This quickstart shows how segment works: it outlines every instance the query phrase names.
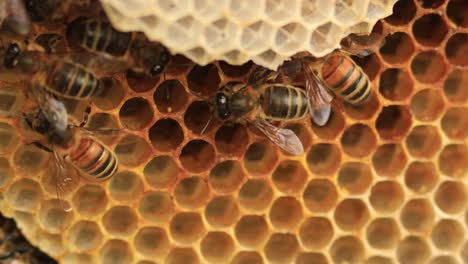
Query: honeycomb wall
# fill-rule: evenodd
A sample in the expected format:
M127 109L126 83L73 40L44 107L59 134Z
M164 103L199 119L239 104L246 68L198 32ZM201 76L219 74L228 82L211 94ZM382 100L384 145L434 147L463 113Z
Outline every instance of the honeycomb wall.
M306 150L304 155L297 157L285 154L257 132L240 125L229 126L213 121L204 134L199 135L211 114L208 104L193 94L212 95L222 84L234 80L244 81L255 65L231 66L222 62L204 66L170 67L165 76L157 79L142 79L131 73L121 73L106 82L107 91L93 101L89 127L125 128L121 134L110 137L99 137L117 153L121 164L119 171L111 180L103 184L77 182L66 196L74 210L69 213L62 211L56 197L51 155L21 141L26 132L13 118L2 118L0 124L0 209L5 215L14 217L28 239L62 263L370 263L468 263L468 257L468 164L468 89L468 36L467 5L465 1L423 1L401 0L395 6L393 15L378 23L388 33L385 44L377 53L362 59L356 58L374 84L374 95L368 103L358 107L347 105L334 109L330 122L324 127L315 126L308 120L284 124L298 134ZM27 104L15 85L2 83L0 113L6 115L17 112ZM72 111L79 115L86 105L75 104ZM187 60L179 56L172 62L182 64Z

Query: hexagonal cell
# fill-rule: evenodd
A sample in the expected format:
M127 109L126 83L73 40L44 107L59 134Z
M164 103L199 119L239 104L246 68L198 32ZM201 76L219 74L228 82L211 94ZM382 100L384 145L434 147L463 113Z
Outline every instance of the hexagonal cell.
M395 211L400 207L404 200L404 192L399 183L391 181L383 181L379 182L372 187L370 196L369 198L370 202L374 209L382 213L389 213Z
M219 75L218 70L213 64L210 64L206 66L195 66L190 72L187 77L188 88L195 94L202 96L209 96L214 94L218 89L220 83L220 79Z
M444 4L447 1L443 0L417 0L418 4L424 8L433 9L437 8Z
M301 48L302 44L306 41L307 35L307 29L302 25L298 23L290 23L285 25L284 25L276 30L274 41L274 45L275 49L280 53L293 53ZM283 11L290 10L291 6L287 8L283 9ZM290 0L285 0L293 4L295 3ZM269 4L273 2L267 2L267 11Z
M468 33L459 33L452 35L449 39L446 45L445 51L447 58L450 63L451 64L457 66L467 66L468 64L468 59L466 58L466 54L468 51Z
M462 2L464 1L449 1L449 2L446 8L446 12L449 19L458 26L461 27L468 27L468 20L466 16L467 10L468 9L466 5Z
M219 196L213 198L210 202L206 204L205 211L204 215L206 220L212 227L219 228L228 227L236 223L238 219L240 212L236 201L233 196Z
M117 78L106 77L102 79L102 90L100 93L93 97L93 104L99 108L103 110L110 110L115 108L119 106L122 101L124 97L124 89L121 83Z
M234 243L230 235L224 232L215 231L207 234L200 243L200 247L201 253L205 259L212 263L225 263L230 260L234 252Z
M151 152L151 148L145 139L135 135L128 135L120 139L114 150L120 163L127 166L131 167L135 167L140 165L146 161L150 156Z
M139 229L134 239L134 245L137 252L149 258L156 258L162 256L166 254L170 247L170 243L164 229L157 227L144 227Z
M164 152L173 151L177 149L184 140L184 133L180 125L177 121L173 119L168 118L166 119L160 119L150 128L149 133L149 138L153 146L156 150Z
M411 63L411 70L414 76L419 82L426 83L435 83L439 81L446 74L447 70L447 66L442 55L434 51L423 51L416 55L413 59Z
M407 149L411 156L418 158L430 158L441 149L441 138L438 131L436 127L427 125L421 125L419 126L415 126L407 137L405 142Z
M80 253L82 254L76 253L68 253L62 257L62 261L65 263L74 264L87 263L91 263L93 262L93 258L91 255Z
M129 88L135 92L140 93L144 93L149 91L153 89L158 81L159 81L159 77L151 77L146 74L138 72L136 72L130 69L131 70L128 70L126 74L126 78Z
M447 34L449 29L448 26L440 15L436 14L428 14L422 16L415 21L412 28L415 39L421 44L425 46L435 47L439 46L444 39Z
M217 131L215 137L215 142L217 151L224 154L229 155L236 156L240 156L244 153L247 148L248 143L249 139L246 127L242 125L238 124L232 125L225 125L220 127Z
M369 225L366 230L366 234L368 243L374 248L379 249L389 249L393 248L398 245L400 238L400 231L398 225L394 219L390 218L377 218L372 221Z
M197 253L191 248L173 248L169 253L166 258L164 263L171 264L178 264L191 263L196 264L200 263Z
M468 151L465 144L451 144L450 145L446 145L440 154L438 162L440 171L444 174L450 177L461 178L466 178L466 173L468 170Z
M63 243L62 236L57 234L58 235L48 233L43 231L39 229L37 233L36 234L36 240L35 240L40 246L41 244L41 249L45 252L49 252L50 255L55 256L63 254L65 249Z
M365 255L364 247L360 241L356 237L352 236L344 236L335 240L329 250L330 255L334 263L347 263L354 264L363 263Z
M208 134L212 130L216 122L209 121L213 117L213 113L209 103L204 101L195 101L188 107L185 113L184 117L184 121L185 125L188 129L194 133L199 134L205 130L204 133Z
M397 33L387 35L385 39L385 43L380 49L380 53L382 57L387 63L392 64L401 64L407 62L411 57L415 50L413 42L410 36L403 32L395 32Z
M444 93L447 99L452 102L457 103L465 103L468 99L468 90L464 88L468 85L468 76L465 70L460 70L456 69L449 73L445 81L444 86Z
M266 1L265 4L264 11L266 16L266 20L272 23L276 23L281 24L293 20L295 16L295 12L297 3L292 0L276 0L272 1Z
M7 154L13 152L13 149L18 145L19 141L19 139L15 130L12 126L6 123L0 122L0 153L3 154Z
M45 152L44 150L40 149L33 145L21 145L16 151L13 158L14 165L13 165L16 169L16 173L28 177L33 177L35 176L46 167L46 163L51 157L50 153Z
M58 199L49 200L43 201L40 208L38 212L38 220L39 224L42 228L45 231L53 234L57 234L63 232L71 223L73 219L73 214L69 212L64 211L63 207L61 203Z
M299 245L296 238L293 234L274 233L270 237L264 248L265 256L270 263L291 263L296 256L299 249Z
M14 173L13 169L10 165L7 159L0 157L0 188L2 188L9 184L14 177Z
M195 209L205 205L210 197L210 189L206 181L201 178L202 177L194 176L180 180L175 187L173 192L174 198L178 205L184 208L189 209Z
M303 252L298 255L296 259L296 264L306 264L310 263L319 264L327 264L328 262L327 258L322 253L308 252Z
M434 220L435 215L432 204L428 200L424 199L412 199L405 204L401 211L400 220L403 227L409 231L423 233L431 230Z
M343 109L347 116L356 120L368 120L374 117L378 112L380 107L380 103L378 97L376 96L376 92L372 92L369 98L365 103L359 105L355 105L345 102L343 102Z
M468 135L468 116L465 114L468 113L468 108L462 107L452 107L446 111L441 121L441 127L445 134L447 136L452 139L461 140L465 139Z
M305 24L311 25L315 25L320 22L324 21L325 17L326 17L332 14L334 7L332 2L328 1L305 0L301 2L301 18L304 20Z
M400 263L427 263L428 260L431 254L431 250L425 241L427 239L421 237L413 236L408 236L400 243L397 249L397 257Z
M439 177L437 173L437 170L433 163L431 162L413 161L407 168L405 175L405 183L406 187L416 193L420 194L424 194L432 191L434 187L438 184Z
M101 185L87 184L80 187L75 193L72 200L73 207L80 215L88 217L93 217L103 213L107 206L108 198L105 191Z
M359 158L365 157L370 154L374 151L376 147L377 141L376 137L373 131L367 126L363 124L356 124L347 128L343 133L341 139L342 150L348 155L352 157Z
M415 16L417 10L415 5L413 1L399 1L394 5L392 15L386 18L385 19L386 22L393 25L398 26L402 26L407 24L412 21Z
M205 42L204 46L206 46L205 48L211 52L225 52L231 50L237 46L233 45L232 39L236 39L237 35L240 30L240 25L227 18L223 17L209 24L205 25L201 34Z
M309 211L314 212L326 212L334 208L337 202L338 194L334 184L330 181L325 179L314 179L309 182L303 194L303 199L306 206Z
M89 117L89 121L87 122L86 126L97 131L94 136L107 145L113 144L120 134L120 130L117 118L114 115L106 113L95 113ZM110 133L106 133L106 130L111 130ZM100 134L100 130L103 132ZM112 131L116 131L115 133Z
M342 34L343 29L339 25L329 22L319 26L313 31L309 40L309 49L313 51L324 50L330 49L330 48L334 43L338 43L340 38Z
M309 217L304 220L301 225L299 231L298 235L302 243L307 249L316 250L323 248L331 242L334 234L334 230L330 220L324 217Z
M184 109L186 105L188 100L188 96L183 85L179 81L174 79L175 80L167 80L161 83L157 88L153 96L154 101L158 110L162 113L175 113L180 111Z
M450 181L446 181L441 183L436 191L434 199L436 204L440 209L446 213L451 214L455 214L461 212L467 203L468 201L468 194L463 183L461 182Z
M267 209L272 201L273 197L273 191L271 188L270 183L264 180L256 179L250 179L244 183L239 191L238 196L239 202L242 207L248 210L255 211L263 211Z
M231 264L248 264L246 263L253 264L263 264L263 261L261 256L258 252L254 251L239 251L234 257L231 262Z
M152 187L159 189L167 188L173 184L178 179L182 172L175 161L171 156L155 156L152 160L148 162L144 168L143 173L145 177L147 183Z
M433 228L431 236L433 244L438 248L442 250L454 250L462 245L463 241L463 237L465 233L464 228L460 223L455 220L447 219L442 219Z
M150 191L143 194L139 202L138 207L138 211L141 216L147 221L158 224L166 224L175 212L175 206L173 202L172 197L166 192Z
M371 256L366 260L365 264L393 264L395 263L391 258L380 256Z
M269 214L269 218L271 223L275 228L276 230L287 231L294 231L294 230L301 220L303 215L302 211L302 207L298 200L293 197L289 196L284 196L276 199L271 206Z
M338 169L341 162L341 151L336 145L327 143L322 143L318 144L313 144L307 156L307 164L310 171L315 174L324 175L331 175Z
M400 101L404 100L410 96L413 90L413 82L409 74L405 71L399 69L393 68L389 68L382 73L380 77L379 90L380 94L385 98L392 101Z
M244 155L243 162L246 169L249 173L254 176L268 174L274 169L276 164L278 160L278 152L275 147L271 144L267 144L263 142L253 142L248 148Z
M317 125L313 122L311 122L313 133L323 140L331 140L337 137L342 131L345 125L345 120L341 111L336 109L337 108L332 108L332 110L330 118L327 123L326 126L319 126Z
M109 183L108 189L111 196L114 199L121 202L130 202L140 197L138 196L143 192L144 186L143 188L143 183L139 175L133 172L129 171L121 171L112 177Z
M274 185L276 189L283 193L288 194L292 194L300 192L303 188L305 184L308 177L307 173L300 162L296 161L287 160L279 164L273 173L271 177Z
M390 105L383 108L378 117L376 121L376 128L379 135L381 139L388 140L399 140L405 137L409 130L411 126L412 122L412 118L409 110L407 106L401 105Z
M201 140L192 140L186 144L183 148L179 157L179 159L183 167L188 171L195 173L200 173L207 170L213 165L216 153L212 145L205 141Z
M334 216L335 221L338 227L342 229L347 231L356 230L361 230L367 222L369 218L369 213L367 207L365 203L358 199L345 199L339 203L335 209Z
M28 179L23 178L23 179L17 181L10 185L10 186L6 192L5 199L9 204L12 207L16 210L21 211L32 212L36 210L40 204L42 197L42 191L40 185L35 181Z
M400 144L394 144L386 144L379 146L372 157L372 166L379 176L391 177L395 177L400 175L400 173L406 165L407 161L407 157L405 152L403 148Z
M191 212L180 212L175 215L171 220L169 224L169 230L172 239L181 244L185 244L189 245L201 239L205 232L205 228L203 224L203 221L199 213Z
M67 241L75 247L78 252L83 252L90 251L94 250L100 246L103 239L103 235L98 225L94 222L82 220L82 221L77 222L68 230L67 237Z
M100 263L105 264L120 264L131 263L134 257L129 245L125 241L121 240L114 239L112 240L108 240L104 246L99 250L99 255Z
M141 130L147 127L153 119L153 110L149 102L145 99L141 97L135 97L129 99L124 103L120 109L119 113L119 117L121 122L124 127L133 130Z
M435 120L440 116L444 109L444 105L445 105L441 91L438 89L423 89L415 94L412 98L410 105L411 112L415 118L421 121L431 121Z
M253 215L245 215L236 223L235 230L235 235L236 239L241 245L245 247L254 249L263 245L268 237L269 231L268 224L263 216Z
M432 258L429 264L455 264L459 263L455 257L454 256L446 255L441 255L443 256L439 256Z
M247 26L247 24L241 33L240 38L241 46L248 52L252 54L257 54L262 52L268 48L268 44L263 40L267 39L271 39L273 36L274 30L273 26L268 23L264 21L256 21Z
M0 116L7 117L13 116L19 114L19 112L22 106L24 101L24 97L22 97L19 87L9 86L5 86L7 87L2 87L0 91L0 98L2 103L0 105Z
M345 190L351 194L358 194L365 193L368 189L372 183L373 177L370 167L364 163L358 162L347 162L341 166L340 170L338 174L337 181L339 187Z
M114 206L107 211L103 217L102 222L104 227L108 233L114 236L121 237L126 237L132 234L137 228L138 222L138 218L133 208L126 206Z
M219 163L211 170L209 176L208 180L211 187L216 191L222 193L229 193L237 190L242 183L246 178L246 176L241 167L238 161L231 160L227 160Z

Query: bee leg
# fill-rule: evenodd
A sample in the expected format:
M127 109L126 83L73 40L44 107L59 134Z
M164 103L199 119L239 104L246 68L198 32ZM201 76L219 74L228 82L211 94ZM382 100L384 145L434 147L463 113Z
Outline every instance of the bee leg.
M88 105L84 112L83 120L80 124L79 127L84 127L86 125L89 120L89 116L91 111L91 107L89 106Z
M54 152L51 149L45 146L41 143L36 141L32 142L26 144L28 145L32 145L31 144L47 152Z

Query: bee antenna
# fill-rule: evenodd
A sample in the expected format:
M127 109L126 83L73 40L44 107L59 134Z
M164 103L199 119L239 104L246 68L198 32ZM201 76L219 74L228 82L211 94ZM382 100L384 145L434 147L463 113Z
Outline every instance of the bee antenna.
M211 122L213 118L213 115L211 115L211 116L208 120L204 127L203 128L200 133L200 135L203 135L206 130Z

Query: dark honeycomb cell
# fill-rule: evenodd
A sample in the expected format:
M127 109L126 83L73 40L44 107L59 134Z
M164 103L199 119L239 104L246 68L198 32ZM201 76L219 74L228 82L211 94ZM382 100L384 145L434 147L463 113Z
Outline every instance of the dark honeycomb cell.
M215 122L212 120L210 121L214 114L208 102L202 101L195 101L188 107L185 113L184 118L184 122L187 128L194 133L198 134L205 133L209 133L214 126Z
M165 152L172 151L176 150L184 140L184 134L182 128L176 120L168 118L169 119L160 119L150 128L149 133L149 138L154 148L157 150Z
M418 4L424 8L433 9L437 8L444 4L447 1L445 0L417 0Z
M213 165L216 153L212 145L202 140L192 140L186 144L183 148L179 157L179 159L183 167L188 171L195 173L199 173L205 171Z
M385 144L378 147L372 157L372 164L374 168L379 176L395 177L398 176L405 166L407 161L407 157L405 152L403 148L400 144Z
M159 189L163 189L168 187L175 183L178 178L182 173L181 169L178 166L174 159L170 156L156 156L150 161L146 165L143 170L144 176L148 184L152 187Z
M362 158L372 153L376 149L377 140L375 135L371 128L363 124L356 124L347 128L344 131L341 138L341 144L343 152L352 157L358 158Z
M310 181L305 189L302 197L305 205L311 212L326 212L334 208L337 202L338 194L335 185L331 181L324 179L316 179Z
M396 33L389 35L385 38L385 43L380 49L380 53L384 61L390 64L399 64L407 62L415 51L415 48L412 40L410 36L403 32L396 32Z
M265 209L269 208L271 202L273 198L273 191L268 181L257 179L251 179L244 183L239 191L238 195L239 203L242 207L248 210L256 212L260 211L264 211Z
M413 90L413 82L410 76L407 72L400 69L395 68L391 68L386 70L381 74L380 78L379 89L379 93L385 98L392 101L400 101L408 98L411 94Z
M245 76L250 70L254 64L250 61L248 62L239 66L229 64L223 61L219 61L219 66L224 74L225 75L232 78L237 78Z
M442 17L437 14L428 14L419 18L414 22L412 30L413 30L413 34L416 40L421 44L425 46L435 47L439 45L445 38L449 30L448 26L445 22Z
M332 112L330 118L325 126L319 126L315 124L312 121L312 127L313 133L317 135L319 137L324 140L330 140L336 138L340 133L343 129L345 125L345 120L343 115L341 111L333 107Z
M210 189L208 185L204 180L197 176L193 176L180 180L175 187L173 194L176 202L180 206L187 209L195 209L200 207L206 204L209 198L210 194Z
M237 222L239 217L240 213L237 202L233 196L216 196L211 201L206 204L205 211L205 218L210 225L217 228L227 227L231 226Z
M423 89L418 92L413 96L411 100L410 107L411 112L415 118L421 121L432 121L437 119L442 113L444 109L444 102L442 92L438 89Z
M226 125L219 128L215 135L215 142L217 151L224 154L229 155L236 156L240 156L246 151L249 139L246 127L239 124L233 125Z
M331 175L339 168L341 161L341 152L338 146L333 144L323 143L312 145L312 146L307 156L307 164L310 171L315 174L324 175Z
M468 19L467 15L468 11L468 7L464 1L462 0L451 0L453 1L448 1L448 4L446 10L447 15L450 20L458 26L461 27L468 27Z
M280 192L287 194L294 194L300 192L303 188L306 182L307 178L307 173L303 167L302 164L296 161L292 161L288 160L290 161L285 161L279 164L273 173L271 177L274 185Z
M423 51L416 55L413 59L411 63L411 70L414 76L419 82L426 83L435 83L442 79L442 77L446 74L447 66L442 55L439 53L432 51Z
M410 155L416 158L430 158L436 154L440 150L442 142L439 132L436 127L427 125L421 125L419 126L415 126L407 137L405 143L406 143L406 147Z
M131 167L135 167L145 162L149 157L151 153L151 148L145 139L138 136L132 135L128 135L120 139L114 150L120 164L125 165Z
M445 52L449 63L455 66L468 66L468 59L466 55L468 52L468 33L458 33L451 36L448 41L446 45Z
M158 110L162 113L175 113L180 111L184 109L187 104L188 96L182 84L177 80L168 80L161 83L157 88L153 96L154 101Z
M359 67L361 67L364 72L371 81L373 81L378 75L382 66L382 63L378 56L374 53L370 55L362 57L356 56L352 56L353 59Z
M267 174L273 170L278 160L278 153L276 150L274 145L263 142L253 142L248 148L244 155L243 161L246 169L251 175L258 176Z
M383 108L378 117L376 121L376 128L379 135L381 139L388 140L398 140L404 138L408 132L411 126L412 118L409 110L407 106L401 105L390 105Z
M141 97L135 97L128 100L124 103L120 109L119 113L120 121L124 127L133 130L141 130L145 128L149 125L153 118L153 110L149 102L145 98Z
M218 69L212 64L205 66L195 66L190 72L187 77L188 87L194 94L201 96L209 96L214 94L218 89L221 81L219 76Z
M444 86L444 94L448 100L454 103L464 103L468 101L468 89L464 89L468 84L468 74L466 74L466 70L460 70L456 69L449 73L445 81Z
M240 162L232 160L227 160L217 164L210 172L208 179L208 183L212 189L219 193L231 193L239 189L241 185L247 178L244 171L242 169Z
M415 5L413 1L411 0L405 0L401 1L397 1L393 8L393 10L392 15L386 18L384 20L392 25L398 26L402 26L407 24L412 21L415 16L417 10Z
M114 78L102 78L102 91L92 99L94 105L103 110L108 110L113 109L120 105L124 98L124 89L121 83L118 79Z
M126 78L129 88L138 93L143 93L152 90L155 86L159 79L159 77L150 77L147 75L143 73L139 73L132 70L128 70L126 74Z
M343 109L347 116L353 119L360 120L368 120L372 118L377 114L378 114L380 105L381 105L377 96L376 97L377 90L376 86L371 89L374 89L371 94L369 99L364 104L358 105L353 105L346 102L343 103Z
M341 188L345 190L351 194L358 194L365 193L368 189L372 183L373 177L370 167L364 163L358 162L348 162L343 164L338 173L337 183Z

